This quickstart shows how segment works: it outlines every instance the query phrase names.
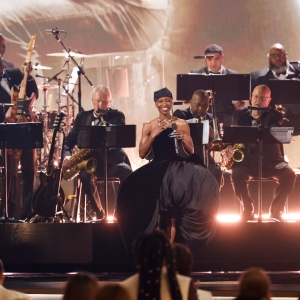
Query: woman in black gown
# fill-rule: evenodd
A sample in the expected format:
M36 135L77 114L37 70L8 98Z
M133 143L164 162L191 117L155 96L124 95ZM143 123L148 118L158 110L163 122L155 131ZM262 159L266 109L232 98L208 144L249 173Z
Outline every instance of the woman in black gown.
M155 105L159 113L159 117L143 124L142 135L139 147L139 156L144 158L152 152L153 160L129 175L122 185L119 193L117 205L117 215L119 227L125 244L128 249L138 234L142 232L150 232L158 226L164 231L172 225L171 220L175 220L176 235L175 240L183 242L191 248L196 249L208 243L212 236L216 225L216 217L219 201L219 189L218 184L214 177L203 165L199 157L193 154L193 145L188 125L186 121L171 116L173 101L172 94L166 87L154 93ZM177 155L175 138L190 156L187 160ZM173 129L176 124L176 131Z

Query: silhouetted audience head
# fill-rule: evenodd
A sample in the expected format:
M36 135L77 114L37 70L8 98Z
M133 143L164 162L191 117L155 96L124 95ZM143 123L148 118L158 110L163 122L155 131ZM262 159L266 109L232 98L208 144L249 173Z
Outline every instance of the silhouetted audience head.
M256 299L262 299L269 300L271 296L270 293L270 286L271 282L270 278L264 270L260 268L253 267L245 270L239 279L239 295L238 299L249 299L247 300Z
M160 300L160 285L162 268L165 266L167 270L167 276L170 289L171 298L174 300L182 299L176 275L176 262L173 256L173 250L167 237L161 231L153 231L152 233L146 234L145 233L139 236L135 244L135 252L137 260L137 266L139 277L138 300L147 299L153 299Z
M98 285L97 278L93 275L89 273L82 272L77 274L70 277L66 285L63 300L83 300L81 299L89 300L93 300L95 296L98 291Z
M96 295L94 299L95 300L131 300L131 299L126 289L122 286L118 284L107 284L100 286Z
M2 285L4 280L4 268L1 258L0 260L0 285Z
M176 260L177 266L177 270L179 274L187 276L190 276L191 270L192 272L193 262L193 255L190 249L186 246L182 244L176 243L174 243L173 246Z

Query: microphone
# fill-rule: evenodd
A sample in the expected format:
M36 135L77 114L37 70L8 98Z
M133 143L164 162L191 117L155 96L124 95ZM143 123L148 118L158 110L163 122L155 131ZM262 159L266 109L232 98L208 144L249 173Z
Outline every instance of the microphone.
M175 148L176 153L178 154L178 147L179 149L178 141L176 137L177 136L174 136L174 140ZM172 125L172 131L173 129L172 135L175 135L177 127L177 126L174 122Z
M268 108L262 107L248 106L247 108L251 110L256 110L260 111L264 112L262 111L267 111L267 112L271 110L269 109L271 108L267 107Z
M47 79L48 83L52 81L52 80L56 80L57 78L56 77L61 74L61 73L65 71L66 70L62 70L56 74L52 77Z
M58 35L60 33L66 33L66 31L64 30L60 30L57 28L53 28L51 29L47 29L45 30L46 34L51 34Z
M214 58L214 55L203 55L199 56L194 56L194 59L209 59Z

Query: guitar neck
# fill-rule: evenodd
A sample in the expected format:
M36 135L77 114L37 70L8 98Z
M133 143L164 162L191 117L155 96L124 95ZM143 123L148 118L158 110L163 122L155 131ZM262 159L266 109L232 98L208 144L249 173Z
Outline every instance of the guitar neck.
M29 74L29 70L24 70L24 74L23 79L21 83L19 95L19 98L25 98L26 94L26 90L27 82ZM32 50L29 50L27 53L25 62L26 62L27 65L29 63L31 58Z

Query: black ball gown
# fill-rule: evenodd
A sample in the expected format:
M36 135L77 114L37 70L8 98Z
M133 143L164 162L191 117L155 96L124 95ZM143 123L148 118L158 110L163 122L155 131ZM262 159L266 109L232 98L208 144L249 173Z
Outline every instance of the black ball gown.
M144 231L149 232L155 229L158 223L158 215L168 215L175 218L176 222L176 236L175 241L183 242L193 249L196 249L208 243L214 233L216 225L216 215L219 203L219 186L215 178L204 166L200 158L194 154L185 159L177 155L175 149L174 138L168 137L173 129L166 129L159 135L155 139L152 145L152 149L154 156L152 161L138 169L127 177L120 189L117 202L117 217L119 226L123 240L129 251L136 236Z

